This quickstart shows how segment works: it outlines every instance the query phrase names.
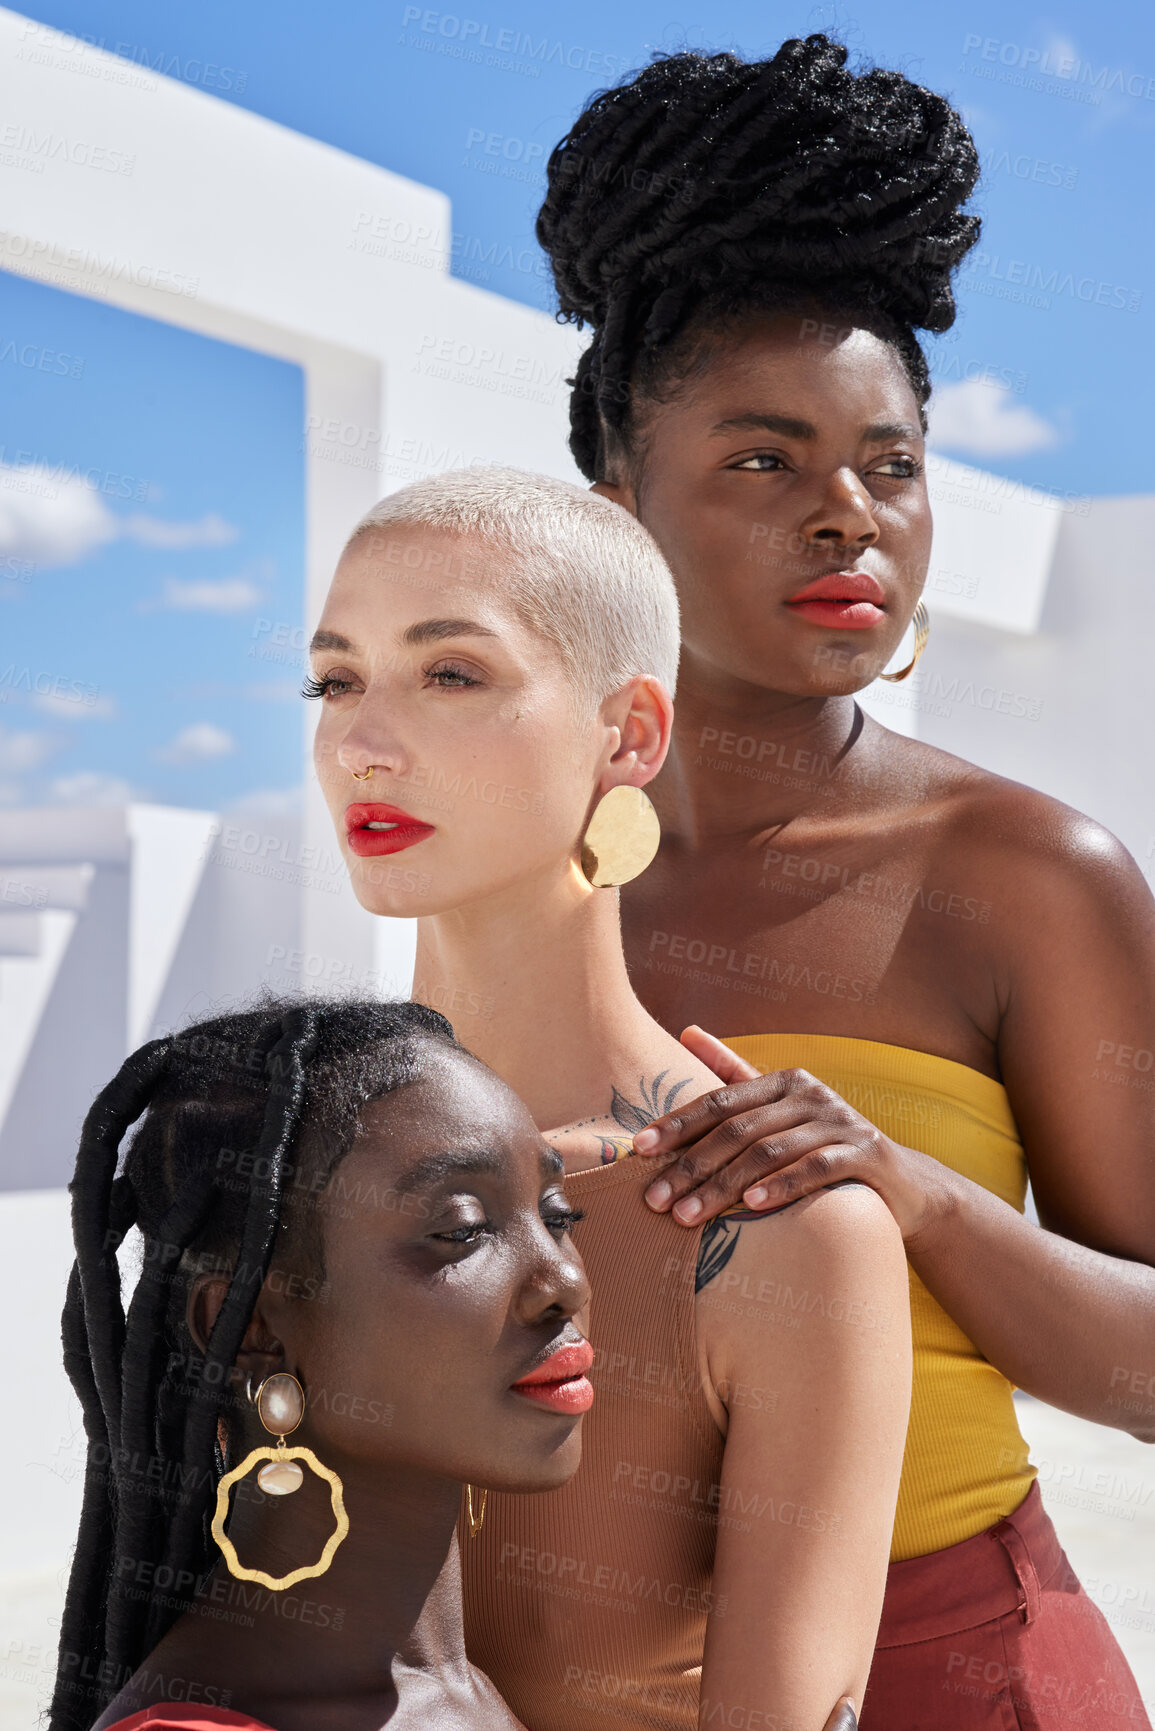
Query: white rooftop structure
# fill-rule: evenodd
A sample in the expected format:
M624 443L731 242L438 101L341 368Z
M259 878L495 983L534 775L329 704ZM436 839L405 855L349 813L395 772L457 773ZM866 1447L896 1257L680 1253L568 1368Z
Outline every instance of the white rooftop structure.
M88 140L134 157L133 175L88 174L79 194L72 164L51 156L34 176L0 162L0 268L299 364L306 379L307 620L312 625L346 531L379 495L421 474L486 459L576 478L566 450L566 379L584 339L544 315L450 276L451 213L445 196L190 87L143 71L12 12L0 11L0 102L8 125ZM76 1530L81 1453L58 1359L57 1305L70 1255L65 1192L80 1120L94 1093L136 1043L263 985L407 991L413 950L410 924L369 918L350 896L323 805L307 771L310 793L300 819L135 806L82 812L33 809L0 814L0 1188L8 1303L29 1319L6 1375L21 1391L23 1425L0 1431L0 1475L9 1488L7 1565L20 1579L3 1614L24 1668L0 1677L0 1731L29 1722L47 1687L61 1567ZM874 687L866 706L888 724L1059 795L1109 824L1150 871L1155 861L1155 767L1149 750L1149 657L1155 637L1155 593L1136 553L1155 539L1155 499L1065 501L942 458L930 466L938 532L927 597L934 628L924 665L907 685Z

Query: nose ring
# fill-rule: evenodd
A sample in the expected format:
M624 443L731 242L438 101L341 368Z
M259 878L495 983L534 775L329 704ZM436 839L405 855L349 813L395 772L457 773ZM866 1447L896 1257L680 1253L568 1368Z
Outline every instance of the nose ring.
M367 771L362 774L355 772L351 772L353 779L360 781L365 781L371 778L374 772L372 764Z

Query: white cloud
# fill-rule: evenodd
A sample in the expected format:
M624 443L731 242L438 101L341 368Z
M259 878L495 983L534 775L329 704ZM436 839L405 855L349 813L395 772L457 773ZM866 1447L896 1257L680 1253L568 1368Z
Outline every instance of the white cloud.
M236 750L236 743L229 733L208 721L188 726L180 731L168 745L157 749L153 755L161 761L181 765L212 760L229 755Z
M978 378L938 388L929 404L930 436L933 446L980 458L1016 456L1053 447L1061 437L1057 429L1027 405L1015 401L1007 383L991 378Z
M19 559L30 559L42 568L75 564L118 535L117 521L98 493L76 477L62 477L42 466L15 468L0 464L0 554Z
M215 513L211 513L194 522L171 522L138 513L121 520L121 533L145 546L170 550L181 550L200 547L217 547L231 544L237 538L239 531Z
M138 512L123 518L112 512L98 490L80 474L63 465L54 468L40 464L13 466L0 463L0 556L33 561L41 570L78 564L106 544L125 537L147 547L174 550L227 545L237 538L238 530L213 513L193 523L169 522Z
M129 803L135 796L132 786L126 781L113 775L99 772L85 771L56 778L50 785L48 791L49 802L73 806L113 806Z
M304 788L300 786L286 790L268 789L257 789L231 800L223 808L225 814L267 818L298 817L302 814L304 801Z
M19 775L38 768L57 748L59 742L50 734L29 730L14 730L0 727L0 773Z
M165 579L162 597L158 601L148 604L148 610L157 607L173 610L233 614L249 611L258 605L262 597L262 590L247 578L239 577L216 580L182 580L170 577Z
M1075 45L1071 39L1057 32L1052 32L1047 38L1043 51L1042 67L1050 77L1061 76L1068 79L1077 73L1081 58Z
M97 719L107 719L117 714L117 706L114 699L108 696L92 695L70 696L48 692L34 694L31 705L39 711L56 719L71 721L81 721Z

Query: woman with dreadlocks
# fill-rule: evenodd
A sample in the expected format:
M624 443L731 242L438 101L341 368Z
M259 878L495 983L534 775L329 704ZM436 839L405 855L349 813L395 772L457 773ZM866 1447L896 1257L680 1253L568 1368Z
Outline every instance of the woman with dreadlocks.
M863 1718L866 1731L933 1726L1148 1723L1135 1683L1102 1617L1078 1587L1044 1512L1012 1406L1013 1384L1069 1412L1155 1440L1152 1418L1119 1398L1120 1366L1150 1365L1155 1306L1155 1194L1149 1181L1155 1095L1096 1054L1155 1049L1155 918L1139 869L1111 835L1059 803L877 725L853 701L915 630L905 678L924 647L931 526L923 468L929 374L915 331L945 332L955 318L951 278L980 228L964 207L979 173L973 141L948 102L891 71L848 71L846 50L818 34L750 64L728 54L675 53L592 100L554 152L537 233L552 262L562 317L593 328L573 385L571 450L584 475L650 529L673 569L681 606L682 652L673 747L653 790L663 834L655 865L622 896L629 975L650 1012L730 1085L646 1129L637 1151L680 1156L647 1197L695 1229L731 1202L756 1211L854 1176L887 1201L907 1246L915 1353L912 1407L885 1610ZM1028 1170L1042 1225L1022 1218Z
M629 1157L631 1133L660 1111L717 1080L645 1012L626 979L615 886L646 867L657 838L644 792L667 749L679 643L673 580L649 534L627 513L573 484L496 468L428 478L388 496L356 527L340 560L314 640L308 694L321 702L314 759L360 903L380 915L418 915L415 996L453 1015L459 1038L515 1088L566 1165L566 1191L585 1216L574 1232L593 1290L596 1402L584 1425L582 1468L550 1498L491 1496L484 1534L464 1547L467 1649L532 1731L754 1724L820 1731L840 1696L861 1701L880 1610L909 1399L909 1330L905 1262L891 1214L865 1185L837 1187L766 1218L739 1212L693 1235L642 1203L652 1168Z
M561 1163L511 1091L456 1043L444 1018L420 1005L347 1002L312 1007L279 1002L205 1022L138 1050L97 1100L85 1124L72 1191L76 1257L63 1321L67 1368L82 1402L89 1447L82 1518L62 1627L51 1731L233 1725L251 1731L378 1731L379 1726L510 1731L518 1722L465 1654L456 1525L461 1511L478 1532L493 1489L542 1491L562 1484L576 1469L592 1352L580 1323L589 1290L568 1233L575 1217L561 1187ZM126 1319L117 1251L135 1228L142 1267ZM121 1138L144 1115L118 1174Z

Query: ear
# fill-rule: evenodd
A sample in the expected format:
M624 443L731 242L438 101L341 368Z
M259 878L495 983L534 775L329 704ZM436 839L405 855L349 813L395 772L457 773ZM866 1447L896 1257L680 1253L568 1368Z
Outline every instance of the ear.
M608 728L618 733L618 742L599 779L598 792L603 795L616 785L643 787L657 775L665 760L670 744L673 719L673 702L667 690L655 677L642 676L634 679L605 701L602 707L602 720Z
M599 481L591 484L590 491L614 502L636 517L638 515L636 494L631 484L627 482L607 481Z
M268 1326L259 1297L236 1357L235 1368L239 1381L250 1376L255 1386L266 1377L286 1367L286 1355L282 1343ZM230 1284L228 1277L207 1273L195 1279L190 1290L186 1311L186 1323L198 1352L205 1353Z

